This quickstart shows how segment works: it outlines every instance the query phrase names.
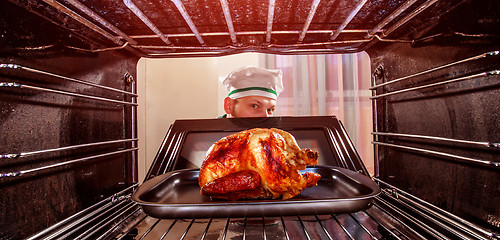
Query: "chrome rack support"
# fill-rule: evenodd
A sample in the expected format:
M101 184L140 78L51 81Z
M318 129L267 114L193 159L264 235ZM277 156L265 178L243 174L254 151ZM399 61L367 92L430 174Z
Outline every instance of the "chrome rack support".
M419 135L405 134L395 133L375 132L370 133L373 135L387 136L404 137L414 138L427 139L433 140L450 142L467 144L491 148L491 147L496 148L500 148L500 143L486 142L482 142L472 141L466 140L454 139L439 137L429 136Z
M122 101L106 98L83 94L76 93L65 91L53 89L34 86L16 83L14 82L0 82L0 87L12 87L28 89L53 93L71 96L75 97L79 97L96 100L116 103L128 105L137 106L137 103L134 103Z
M137 94L114 88L92 83L74 78L72 78L52 73L40 70L27 67L16 64L14 64L2 63L1 65L0 63L0 68L7 69L21 70L34 73L42 74L47 76L54 77L61 79L78 83L86 85L100 88L133 96L137 97Z
M123 201L116 204L95 216L95 220L103 217L105 218L89 227L84 226L90 224L87 222L84 224L78 225L78 227L62 236L61 238L64 239L73 233L81 229L85 229L86 230L74 239L87 239L98 230L103 228L108 222L109 224L110 219L117 217L122 212L126 209L131 209L136 203L129 201Z
M130 218L138 213L141 209L142 208L138 207L137 208L125 217L119 222L114 225L116 226L114 226L106 231L106 232L101 235L100 237L96 238L96 240L100 240L104 239L114 231L126 221L130 219ZM136 206L138 205L133 205Z
M376 197L379 203L380 203L387 207L393 211L397 212L400 215L409 221L420 227L423 230L429 234L434 238L432 239L448 239L431 227L418 219L407 212L396 207L380 197ZM414 233L418 235L423 239L427 239L415 231ZM399 218L396 218L399 222L403 224L403 221L399 220ZM381 209L383 208L377 205L377 203L373 204L377 206Z
M386 190L384 193L390 195L396 194L397 196L393 198L403 200L421 209L427 214L435 217L449 223L455 227L460 229L465 232L472 235L477 238L486 239L476 234L479 233L488 237L492 237L496 235L493 232L486 230L472 223L449 212L443 210L398 188L377 178L374 180L385 186L393 192L389 194Z
M109 144L120 143L124 143L129 142L138 141L137 137L132 139L128 139L118 140L99 142L91 143L76 145L69 146L57 148L49 149L35 151L20 153L0 154L0 158L12 158L25 157L33 155L59 151L70 150L86 147L105 145Z
M403 77L392 80L384 83L379 84L377 85L374 81L374 85L369 89L372 90L387 85L404 80L414 77L420 76L425 74L439 70L446 68L463 63L491 56L496 56L500 55L500 51L493 51L485 53L465 59L453 62L446 64L433 68L420 72Z
M390 92L383 94L371 96L370 99L375 99L388 96L402 93L421 89L426 88L447 84L451 83L470 79L480 77L484 77L494 75L500 75L500 70L495 70L493 71L485 72L471 75L463 77L457 78L452 79L440 82L414 87L396 91Z
M98 158L110 156L112 155L124 153L134 151L139 149L135 148L130 148L132 149L127 149L101 154L96 155L82 158L66 161L59 163L54 164L41 167L24 170L13 172L0 173L0 178L9 177L16 177L27 174L36 172L53 168L67 165L86 161Z
M83 210L67 218L44 230L27 239L32 240L41 238L46 239L51 239L45 235L47 235L54 231L56 231L49 236L53 236L61 234L56 229L61 227L66 226L64 229L74 226L78 225L83 222L94 217L97 214L101 212L112 205L114 199L118 196L120 198L127 195L124 194L134 189L139 184L135 184L124 189L119 192L114 194Z
M486 165L492 167L500 167L500 162L490 161L471 158L442 152L423 149L419 148L387 143L373 141L372 144L390 147L398 148L415 151L430 154L436 155L438 156L450 158L472 163Z

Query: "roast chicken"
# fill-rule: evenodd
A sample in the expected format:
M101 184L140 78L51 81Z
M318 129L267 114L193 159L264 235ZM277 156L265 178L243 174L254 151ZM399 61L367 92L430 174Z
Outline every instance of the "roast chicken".
M214 143L208 151L200 169L198 181L201 188L201 194L210 197L230 200L245 199L289 199L297 195L307 187L315 186L321 177L318 173L307 172L303 175L299 170L305 169L307 165L316 165L318 161L318 153L309 149L300 149L294 137L288 132L278 129L256 128L239 132L225 137Z

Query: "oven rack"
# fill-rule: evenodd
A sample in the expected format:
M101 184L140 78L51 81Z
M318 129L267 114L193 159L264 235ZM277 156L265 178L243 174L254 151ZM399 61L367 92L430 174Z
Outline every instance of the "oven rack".
M159 24L147 12L136 5L133 0L122 0L127 10L140 20L143 25L155 34L149 35L128 33L106 19L104 13L99 13L76 0L68 0L64 4L56 1L42 0L47 4L111 42L118 47L104 48L104 50L111 50L124 49L142 57L172 57L195 56L219 56L241 52L237 48L245 47L268 53L293 54L301 53L301 48L312 48L307 52L322 53L349 53L363 51L379 41L400 42L410 43L414 40L402 39L387 39L386 37L403 26L416 16L435 4L438 0L428 0L424 1L410 0L403 2L395 9L366 29L347 29L345 28L364 13L368 0L358 1L351 9L346 9L345 18L330 29L323 29L311 28L321 1L317 0L311 1L304 21L301 28L296 30L277 30L272 28L280 20L275 18L277 13L283 6L272 0L267 5L267 13L262 21L265 30L259 27L251 30L240 30L235 27L237 20L233 19L235 11L227 0L221 0L216 9L210 9L214 11L219 11L223 14L227 31L214 30L208 31L199 31L203 24L194 22L192 10L186 8L182 1L172 0L173 6L162 5L166 10L177 11L184 21L178 24L185 24L187 31L167 32L161 30ZM225 46L213 45L206 39L217 37L228 38ZM246 42L238 39L243 36L251 36L256 39L264 38L258 44ZM183 46L182 42L194 37L200 46ZM145 39L159 39L163 44L150 44L139 43ZM287 40L291 38L297 39L294 44L285 43L275 40L286 36ZM324 41L307 42L306 36L324 38ZM338 40L340 35L353 35L357 35L347 40ZM180 39L180 44L169 39ZM340 46L333 49L334 44Z
M295 239L395 239L399 240L412 239L500 239L497 233L484 229L451 214L438 209L426 202L387 184L382 181L376 181L387 186L368 209L352 213L323 215L263 217L241 218L204 218L182 219L160 219L147 216L138 205L130 200L130 192L137 184L126 189L59 223L29 238L30 240L41 239L194 239L210 240L215 239L284 239L288 240Z

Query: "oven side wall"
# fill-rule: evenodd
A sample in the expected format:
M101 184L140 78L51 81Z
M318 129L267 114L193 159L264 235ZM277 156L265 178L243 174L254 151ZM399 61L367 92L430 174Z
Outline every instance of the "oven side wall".
M498 125L500 109L500 77L494 74L468 78L477 74L488 73L500 69L499 56L489 56L406 79L379 87L373 93L376 97L373 103L375 114L374 130L379 133L392 133L424 136L425 138L412 136L375 134L376 159L379 169L379 178L383 181L412 194L439 207L482 226L498 229L500 217L499 201L500 193L497 182L500 177L498 162L500 152L496 143L500 143L500 129ZM433 44L405 44L379 45L369 51L372 62L373 79L379 84L498 49L498 44L477 44L473 41L466 42L452 40L438 41ZM468 77L463 80L421 88L416 87L434 84L463 77ZM466 140L475 143L463 143L447 140L428 139L427 136L458 140ZM395 94L384 96L380 96L390 92ZM408 92L394 93L401 90Z
M71 78L94 84L132 92L136 82L126 81L136 77L136 64L139 58L120 51L94 53L72 49L67 47L89 47L73 35L47 21L43 17L30 14L12 4L3 2L0 23L4 26L0 46L0 82L4 84L0 88L0 204L0 239L20 239L28 237L130 186L137 181L136 164L133 160L133 141L129 141L38 153L33 152L91 143L97 143L133 138L135 113L131 105L118 103L134 101L130 95L63 79ZM115 100L119 102L112 102L65 94L71 93ZM37 71L21 69L20 65ZM63 77L50 76L44 72L58 75ZM125 78L126 73L133 78Z

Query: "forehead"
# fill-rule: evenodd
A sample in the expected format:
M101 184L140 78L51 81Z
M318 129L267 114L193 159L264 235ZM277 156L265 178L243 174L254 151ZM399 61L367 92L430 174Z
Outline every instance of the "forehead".
M276 105L276 100L275 100L271 98L260 96L245 96L247 97L238 98L237 100L238 102L247 103L255 103L271 105Z

